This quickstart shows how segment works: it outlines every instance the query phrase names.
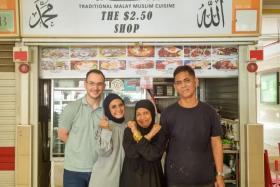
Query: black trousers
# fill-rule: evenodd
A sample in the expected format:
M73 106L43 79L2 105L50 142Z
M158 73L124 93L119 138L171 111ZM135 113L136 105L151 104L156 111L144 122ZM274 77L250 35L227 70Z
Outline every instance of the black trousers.
M168 187L215 187L215 185L211 183L212 184L200 185L178 185L170 184L169 182Z

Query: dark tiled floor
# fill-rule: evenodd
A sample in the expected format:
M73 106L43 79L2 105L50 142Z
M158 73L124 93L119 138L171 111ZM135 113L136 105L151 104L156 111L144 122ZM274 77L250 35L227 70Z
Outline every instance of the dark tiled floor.
M229 187L237 187L237 185L235 184L227 184L224 186Z

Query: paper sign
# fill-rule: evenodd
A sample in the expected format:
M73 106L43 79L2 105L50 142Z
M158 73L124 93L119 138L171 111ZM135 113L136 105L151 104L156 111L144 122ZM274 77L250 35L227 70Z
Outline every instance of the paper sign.
M243 31L248 32L253 32L257 31L257 10L236 10L236 31L239 32Z
M16 62L28 62L28 47L24 46L22 47L14 47L13 50L13 61Z
M250 60L263 60L263 50L250 50Z
M0 33L3 32L14 32L14 12L9 10L0 10Z
M152 77L144 76L146 77L141 77L140 82L140 87L144 89L153 89L153 77Z

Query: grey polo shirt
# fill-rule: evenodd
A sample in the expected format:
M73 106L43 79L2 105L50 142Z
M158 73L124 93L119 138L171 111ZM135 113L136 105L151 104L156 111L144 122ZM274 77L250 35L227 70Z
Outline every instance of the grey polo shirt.
M99 126L99 122L103 114L102 101L98 108L94 110L86 101L86 95L84 97L67 105L63 111L60 116L59 127L67 129L69 133L68 139L65 145L65 151L64 168L71 171L84 172L91 172L94 164L97 159L97 155L94 149L95 139L95 132Z

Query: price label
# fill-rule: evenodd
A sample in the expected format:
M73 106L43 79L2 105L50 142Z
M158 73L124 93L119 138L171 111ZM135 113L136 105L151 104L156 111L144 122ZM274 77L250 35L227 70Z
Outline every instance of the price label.
M8 24L7 17L5 16L0 16L0 27L6 27Z
M0 33L3 32L14 32L14 13L13 11L5 10L6 11L2 10L0 12Z

